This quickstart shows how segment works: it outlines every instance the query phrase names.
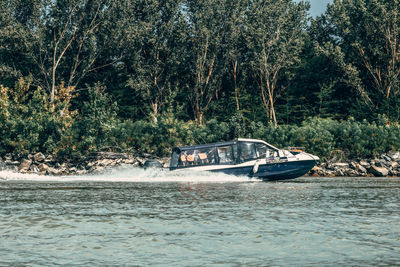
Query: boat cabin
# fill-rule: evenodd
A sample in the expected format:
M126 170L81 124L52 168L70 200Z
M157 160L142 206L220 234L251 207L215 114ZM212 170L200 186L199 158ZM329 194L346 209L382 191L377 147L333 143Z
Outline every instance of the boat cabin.
M193 167L197 166L212 165L216 164L221 165L239 164L248 161L267 158L272 159L279 157L279 149L261 140L249 139L237 139L232 141L201 145L178 147L173 148L171 157L170 166L171 170L179 168Z

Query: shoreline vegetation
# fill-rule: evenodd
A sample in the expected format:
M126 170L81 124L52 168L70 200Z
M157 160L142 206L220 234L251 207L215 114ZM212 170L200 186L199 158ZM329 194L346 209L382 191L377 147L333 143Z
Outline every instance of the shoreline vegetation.
M242 138L262 139L278 147L302 147L322 160L310 175L369 175L379 173L392 176L399 174L398 159L393 157L400 148L400 5L397 1L374 0L368 1L338 0L328 6L326 12L315 18L310 17L308 1L278 0L241 0L237 1L213 0L115 0L34 1L4 0L0 2L0 154L4 165L28 172L56 174L82 173L97 168L120 164L141 165L143 155L161 158L169 156L172 146L203 144ZM116 160L97 155L125 154Z

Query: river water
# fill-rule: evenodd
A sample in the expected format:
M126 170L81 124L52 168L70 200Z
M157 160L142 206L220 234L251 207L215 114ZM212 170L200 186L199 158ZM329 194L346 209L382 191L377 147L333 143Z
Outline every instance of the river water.
M108 265L139 266L147 265L172 266L197 266L212 265L235 266L290 266L335 266L339 265L364 266L386 265L391 266L400 264L400 178L315 178L303 177L283 182L262 182L244 177L238 177L205 173L195 174L126 168L91 176L59 177L15 174L8 171L0 171L0 266Z

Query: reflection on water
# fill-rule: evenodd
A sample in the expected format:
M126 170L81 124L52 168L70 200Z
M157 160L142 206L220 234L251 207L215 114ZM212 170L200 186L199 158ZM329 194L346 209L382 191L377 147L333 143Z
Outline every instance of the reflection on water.
M218 177L197 176L177 176L173 179L166 174L149 175L152 182L145 182L146 173L131 175L117 172L112 176L79 177L69 178L20 176L6 177L0 183L0 265L209 265L331 265L397 265L400 261L400 178L377 178L302 178L281 182L265 182L250 181L246 178L222 177L223 182L216 182Z

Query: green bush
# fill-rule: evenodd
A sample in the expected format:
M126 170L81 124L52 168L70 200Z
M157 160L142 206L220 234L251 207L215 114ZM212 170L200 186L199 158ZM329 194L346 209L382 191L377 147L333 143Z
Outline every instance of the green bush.
M380 116L377 121L370 123L366 121L355 121L352 117L345 121L319 118L310 118L299 125L275 125L249 121L238 112L226 122L219 122L215 119L210 119L202 126L190 121L177 120L172 113L163 114L157 122L121 120L117 117L117 105L99 84L89 88L88 101L83 103L79 112L70 110L70 102L74 94L74 88L60 84L57 88L54 101L50 103L48 93L39 87L32 87L32 78L28 77L19 80L13 89L8 88L0 85L0 153L29 153L39 151L56 154L66 157L72 157L99 150L122 151L133 151L149 153L159 156L167 156L173 146L178 146L209 143L229 140L240 137L262 139L278 147L297 146L305 147L308 152L315 154L324 159L340 156L348 159L373 157L392 150L400 150L400 124L390 123L386 117Z
M73 87L64 87L63 83L57 89L57 93L54 101L50 103L48 94L40 87L35 88L31 85L32 79L29 77L20 79L13 89L0 86L1 93L0 106L1 104L0 119L1 136L0 139L0 152L4 154L8 152L21 153L25 153L39 151L50 153L56 152L60 141L71 126L74 119L74 112L69 110L69 102L72 97Z
M119 122L117 118L117 105L105 91L105 87L101 87L99 83L92 87L88 86L88 101L84 102L81 109L80 115L73 125L74 134L77 138L76 142L79 150L83 152L88 152L97 151L119 146L119 141L116 137L115 130Z

